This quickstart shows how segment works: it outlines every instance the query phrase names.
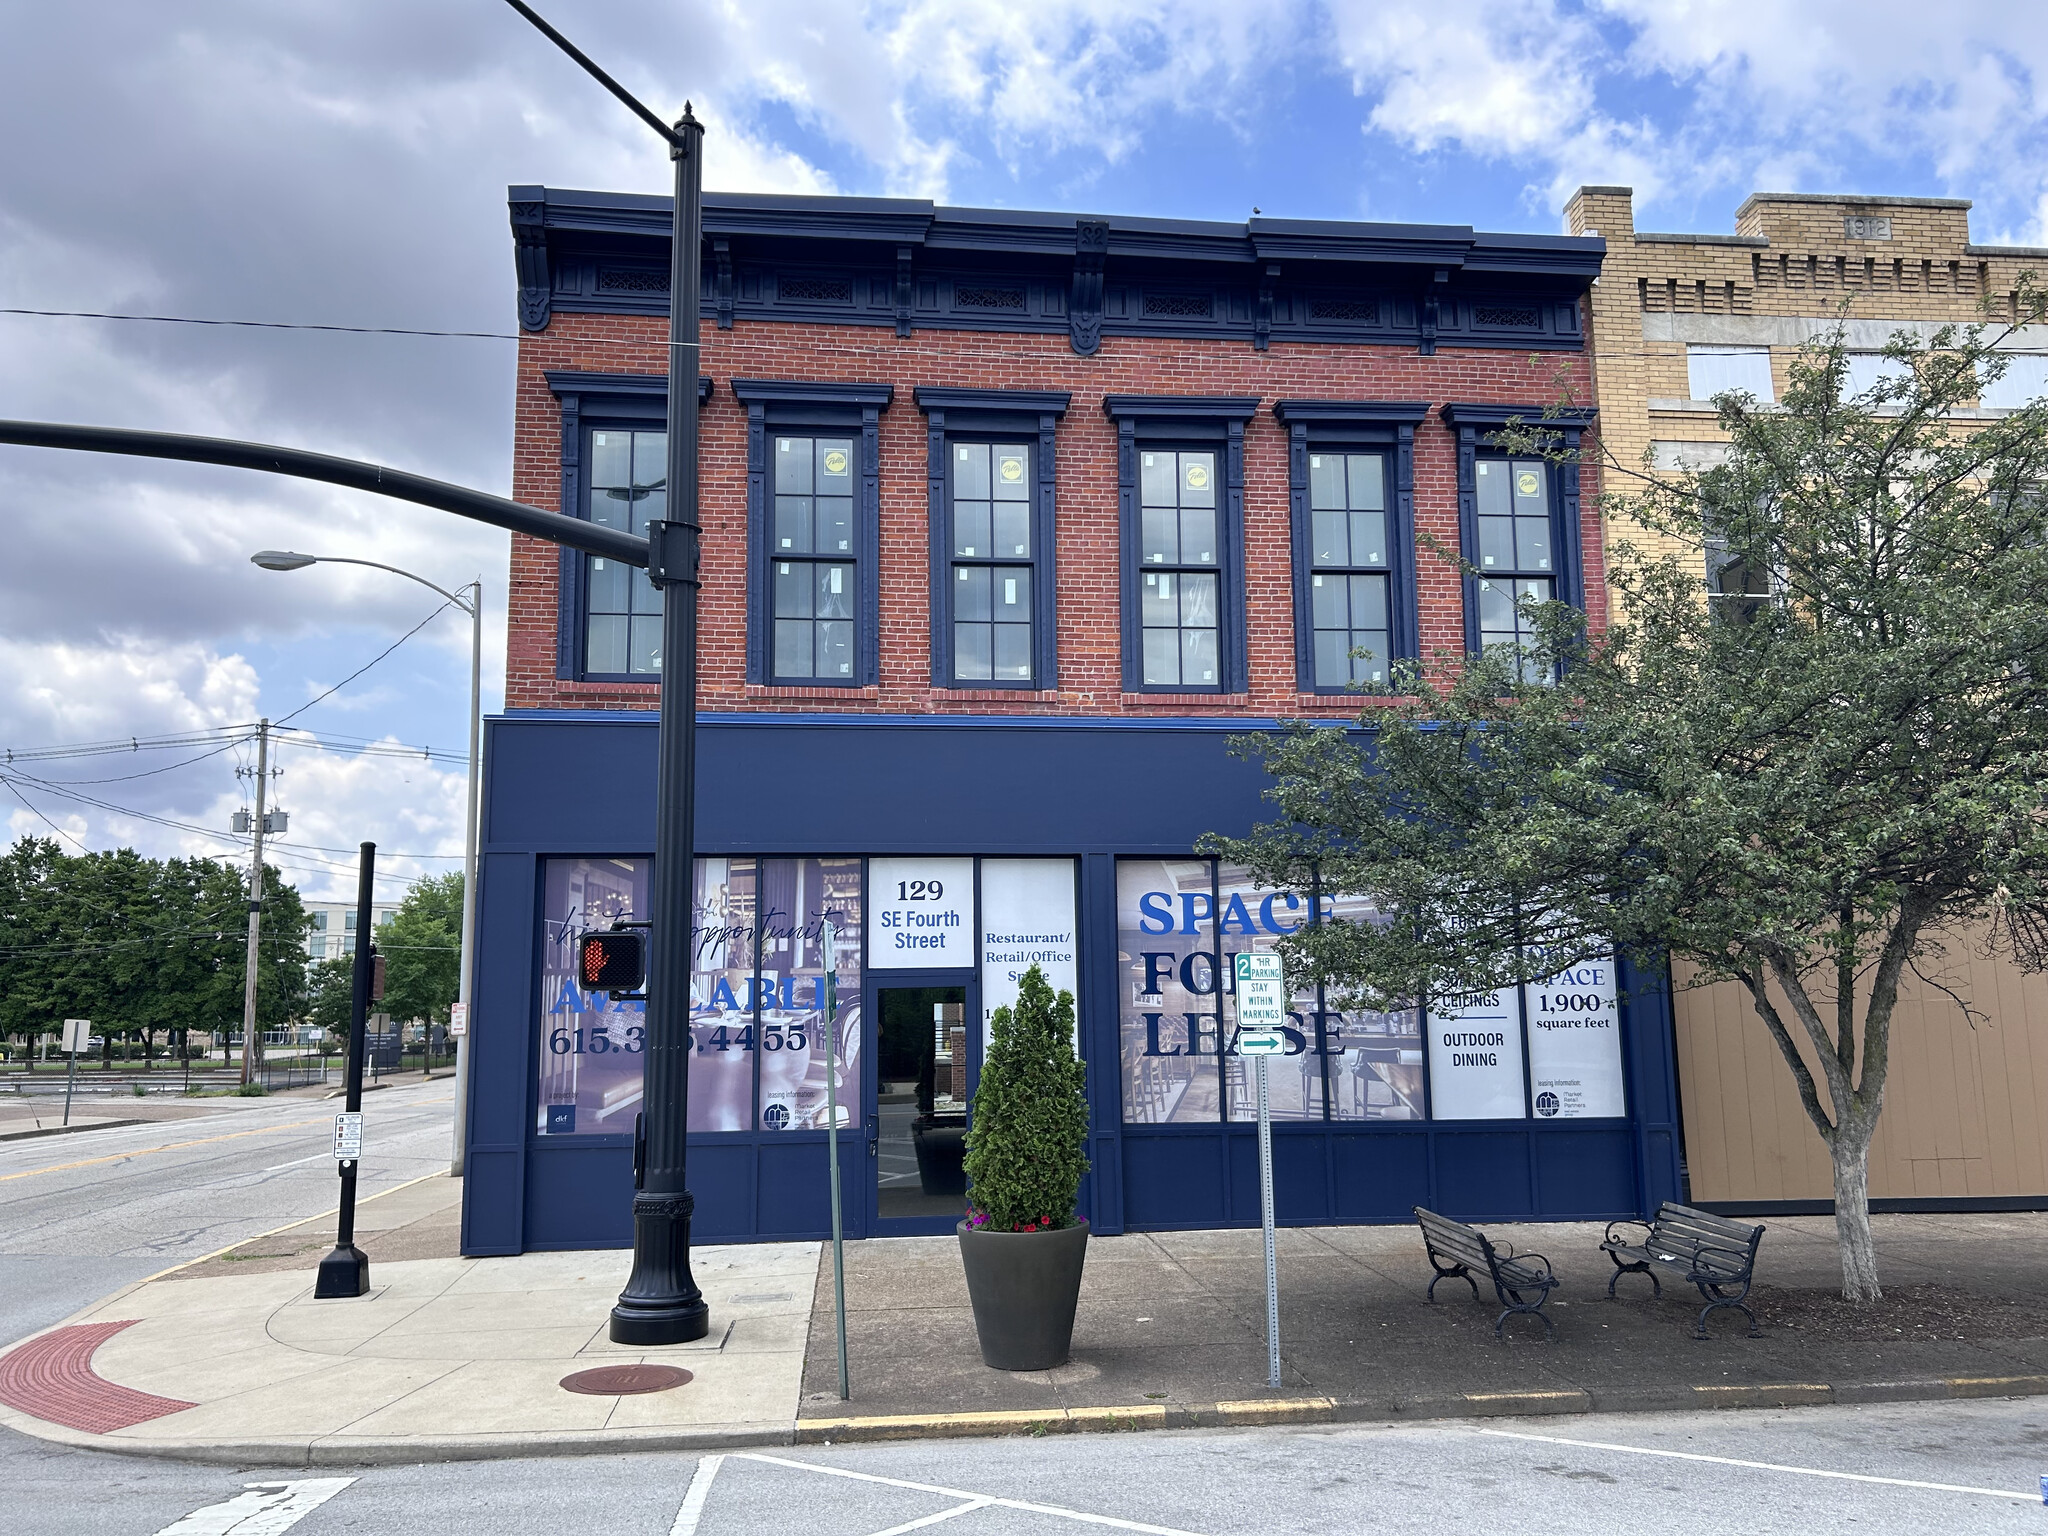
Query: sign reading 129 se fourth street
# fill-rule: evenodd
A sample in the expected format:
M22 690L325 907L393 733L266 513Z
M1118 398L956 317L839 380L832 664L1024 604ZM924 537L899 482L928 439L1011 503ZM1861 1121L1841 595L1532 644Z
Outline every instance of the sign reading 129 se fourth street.
M872 858L869 870L869 967L876 969L947 969L972 967L978 952L974 923L975 862L970 858L912 858Z

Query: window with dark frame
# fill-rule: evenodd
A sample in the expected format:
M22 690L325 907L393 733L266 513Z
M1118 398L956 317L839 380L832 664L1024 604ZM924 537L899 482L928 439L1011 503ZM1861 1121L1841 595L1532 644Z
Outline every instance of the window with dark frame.
M620 676L658 676L661 669L662 596L643 570L615 560L585 555L585 674ZM666 431L596 429L589 432L588 516L593 523L645 536L649 522L666 518Z
M949 593L952 652L951 677L954 682L1030 683L1034 674L1034 538L1032 529L1035 499L1032 450L1026 442L948 440L948 504Z
M1474 465L1478 538L1478 626L1481 649L1503 644L1521 651L1520 671L1525 681L1544 681L1548 673L1527 659L1537 642L1528 604L1551 602L1557 594L1550 469L1545 460L1479 457Z
M858 582L855 498L857 480L854 436L776 434L773 447L770 569L772 593L771 677L775 683L848 682L854 680L858 654Z
M1315 687L1332 688L1357 683L1386 683L1391 659L1391 580L1386 455L1378 452L1310 451L1308 458L1311 542L1309 579Z
M1139 450L1139 544L1138 605L1142 652L1140 678L1145 686L1174 687L1190 691L1223 691L1220 651L1222 530L1218 494L1218 454L1214 449L1190 450L1147 448Z

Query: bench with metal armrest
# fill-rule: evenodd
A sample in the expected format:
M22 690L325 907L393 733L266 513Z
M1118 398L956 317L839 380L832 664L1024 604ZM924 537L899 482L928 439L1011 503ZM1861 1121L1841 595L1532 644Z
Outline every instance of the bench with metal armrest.
M1436 1273L1429 1286L1427 1299L1433 1302L1435 1285L1445 1278L1463 1278L1471 1286L1475 1300L1482 1299L1474 1273L1486 1272L1504 1309L1495 1323L1498 1338L1508 1317L1529 1314L1544 1324L1547 1338L1555 1342L1553 1322L1540 1310L1550 1291L1559 1284L1546 1257L1535 1253L1515 1255L1511 1244L1497 1244L1476 1228L1417 1206L1413 1211L1425 1239L1427 1257Z
M1755 1316L1745 1303L1764 1227L1721 1217L1669 1201L1660 1207L1653 1222L1613 1222L1601 1246L1617 1267L1607 1289L1612 1300L1616 1283L1623 1273L1642 1273L1651 1277L1654 1295L1662 1296L1657 1270L1667 1271L1696 1286L1707 1304L1698 1317L1694 1337L1706 1339L1706 1319L1719 1308L1738 1309L1749 1321L1749 1337L1759 1337Z

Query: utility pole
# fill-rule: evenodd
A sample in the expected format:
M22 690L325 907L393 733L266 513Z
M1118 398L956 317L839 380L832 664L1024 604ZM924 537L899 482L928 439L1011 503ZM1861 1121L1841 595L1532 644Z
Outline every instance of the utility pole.
M267 753L269 723L266 717L259 722L254 816L252 822L252 860L249 891L248 926L241 1068L241 1082L245 1087L254 1081L254 1042L257 1025L261 908L264 875L263 842L266 823Z

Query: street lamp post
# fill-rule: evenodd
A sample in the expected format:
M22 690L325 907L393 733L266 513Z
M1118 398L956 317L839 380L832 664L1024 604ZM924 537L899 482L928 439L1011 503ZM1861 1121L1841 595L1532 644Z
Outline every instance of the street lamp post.
M482 589L480 579L453 593L410 571L369 560L268 550L252 555L252 562L267 570L290 571L318 563L352 564L372 567L411 579L443 596L473 619L469 717L468 773L465 804L464 879L458 1000L465 1013L465 1027L456 1038L456 1078L451 1177L463 1175L470 1090L469 1015L472 998L475 915L477 902L481 700L480 673L482 638ZM368 939L359 933L359 946Z
M647 572L663 594L655 857L652 878L642 1129L645 1151L634 1199L634 1266L611 1314L609 1337L614 1342L647 1347L692 1341L709 1332L708 1308L691 1274L689 1254L693 1199L686 1186L688 1077L693 1044L689 1026L694 884L694 768L700 528L698 517L698 415L703 129L687 104L674 126L666 124L522 0L506 1L665 140L674 163L667 405L667 518L649 524Z

